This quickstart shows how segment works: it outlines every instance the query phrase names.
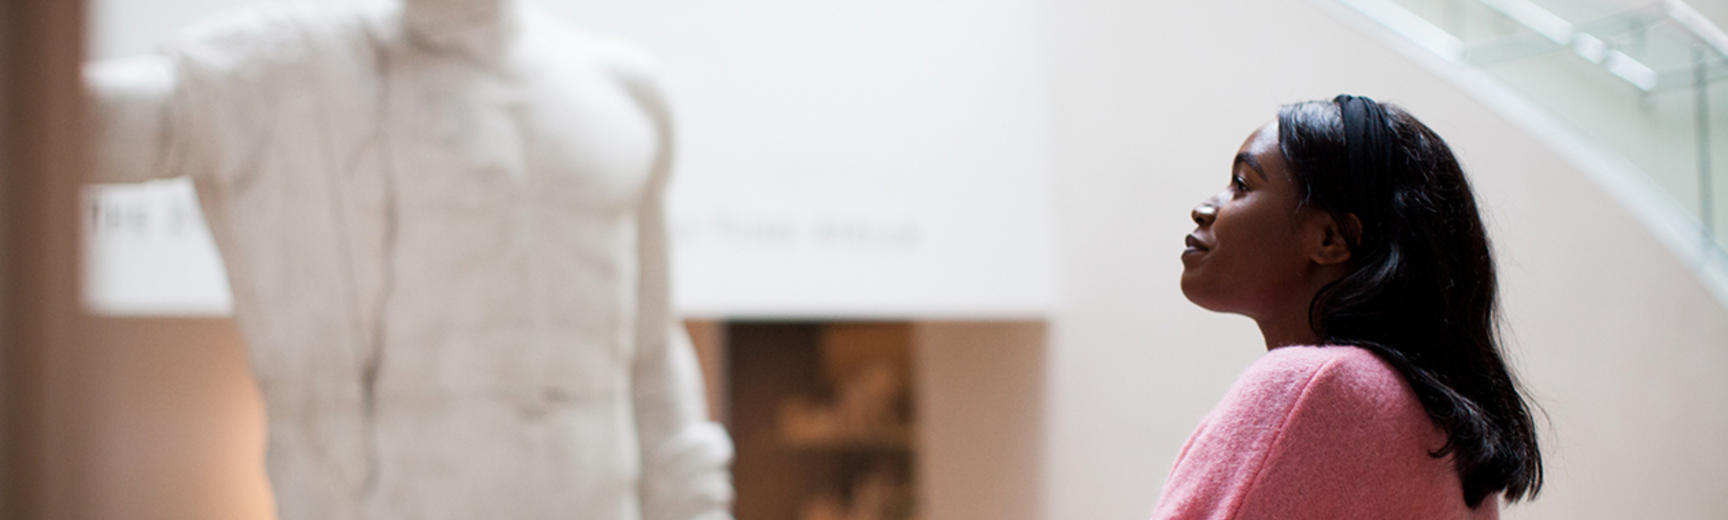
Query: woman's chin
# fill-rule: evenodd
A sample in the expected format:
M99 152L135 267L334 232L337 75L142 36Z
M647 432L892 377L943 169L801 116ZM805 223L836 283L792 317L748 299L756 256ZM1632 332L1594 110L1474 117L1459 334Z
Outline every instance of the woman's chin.
M1228 304L1231 298L1221 293L1215 285L1209 286L1195 269L1188 269L1184 271L1180 283L1181 291L1187 300L1197 306L1209 311L1224 313L1241 313L1239 306Z
M1200 289L1196 274L1192 268L1185 268L1180 280L1180 288L1185 298L1196 305L1207 309L1203 293Z

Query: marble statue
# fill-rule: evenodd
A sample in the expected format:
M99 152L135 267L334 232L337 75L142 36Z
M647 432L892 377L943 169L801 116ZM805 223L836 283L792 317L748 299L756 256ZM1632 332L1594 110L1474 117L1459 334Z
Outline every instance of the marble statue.
M126 182L189 174L228 270L236 315L265 405L268 427L266 466L281 519L521 519L650 520L729 519L731 444L724 430L706 419L701 376L691 348L670 308L663 200L673 146L669 115L650 60L627 45L569 28L530 6L507 0L408 0L401 4L332 8L258 8L212 19L179 36L159 54L96 64L86 70L98 139L94 182Z

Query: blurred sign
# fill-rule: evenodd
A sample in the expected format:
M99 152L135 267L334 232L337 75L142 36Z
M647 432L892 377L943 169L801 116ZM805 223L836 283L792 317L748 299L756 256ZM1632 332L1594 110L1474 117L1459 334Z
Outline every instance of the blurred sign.
M133 185L104 185L87 187L83 199L86 255L84 285L86 307L100 314L153 315L204 315L229 313L232 305L223 266L201 214L190 182L186 178Z
M699 316L886 318L1020 318L1041 316L1051 305L1053 290L1049 221L1042 194L1035 185L975 182L957 174L946 179L865 181L834 175L831 185L790 190L759 189L762 184L739 182L730 190L691 182L674 189L673 214L676 295L682 311Z
M760 194L745 198L675 197L671 218L677 302L683 312L704 317L1027 317L1043 313L1052 296L1045 223L1029 218L1003 218L1015 208L968 208L962 193L901 193L888 200L835 191L777 201ZM198 207L190 181L179 179L133 185L103 185L86 188L84 217L86 233L85 300L92 312L111 315L221 315L231 312L232 303L222 263ZM1003 195L999 203L1019 204L1027 199Z

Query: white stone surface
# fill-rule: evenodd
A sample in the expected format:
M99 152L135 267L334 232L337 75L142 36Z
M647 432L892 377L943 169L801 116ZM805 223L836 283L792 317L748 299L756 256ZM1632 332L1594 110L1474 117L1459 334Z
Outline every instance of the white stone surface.
M656 74L642 54L616 42L574 31L545 15L507 1L413 0L402 6L249 9L210 20L185 33L159 54L101 63L89 71L99 135L96 181L133 182L184 174L191 177L228 272L236 312L269 417L268 469L280 516L286 519L403 518L497 518L676 519L728 517L730 443L722 429L706 420L699 371L670 307L663 201L672 152L670 121Z

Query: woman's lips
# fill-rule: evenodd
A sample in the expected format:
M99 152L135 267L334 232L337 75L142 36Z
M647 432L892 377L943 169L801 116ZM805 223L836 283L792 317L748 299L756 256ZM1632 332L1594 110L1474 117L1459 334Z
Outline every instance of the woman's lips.
M1189 234L1185 238L1186 249L1184 250L1184 254L1192 252L1204 252L1209 250L1209 247L1193 235Z

